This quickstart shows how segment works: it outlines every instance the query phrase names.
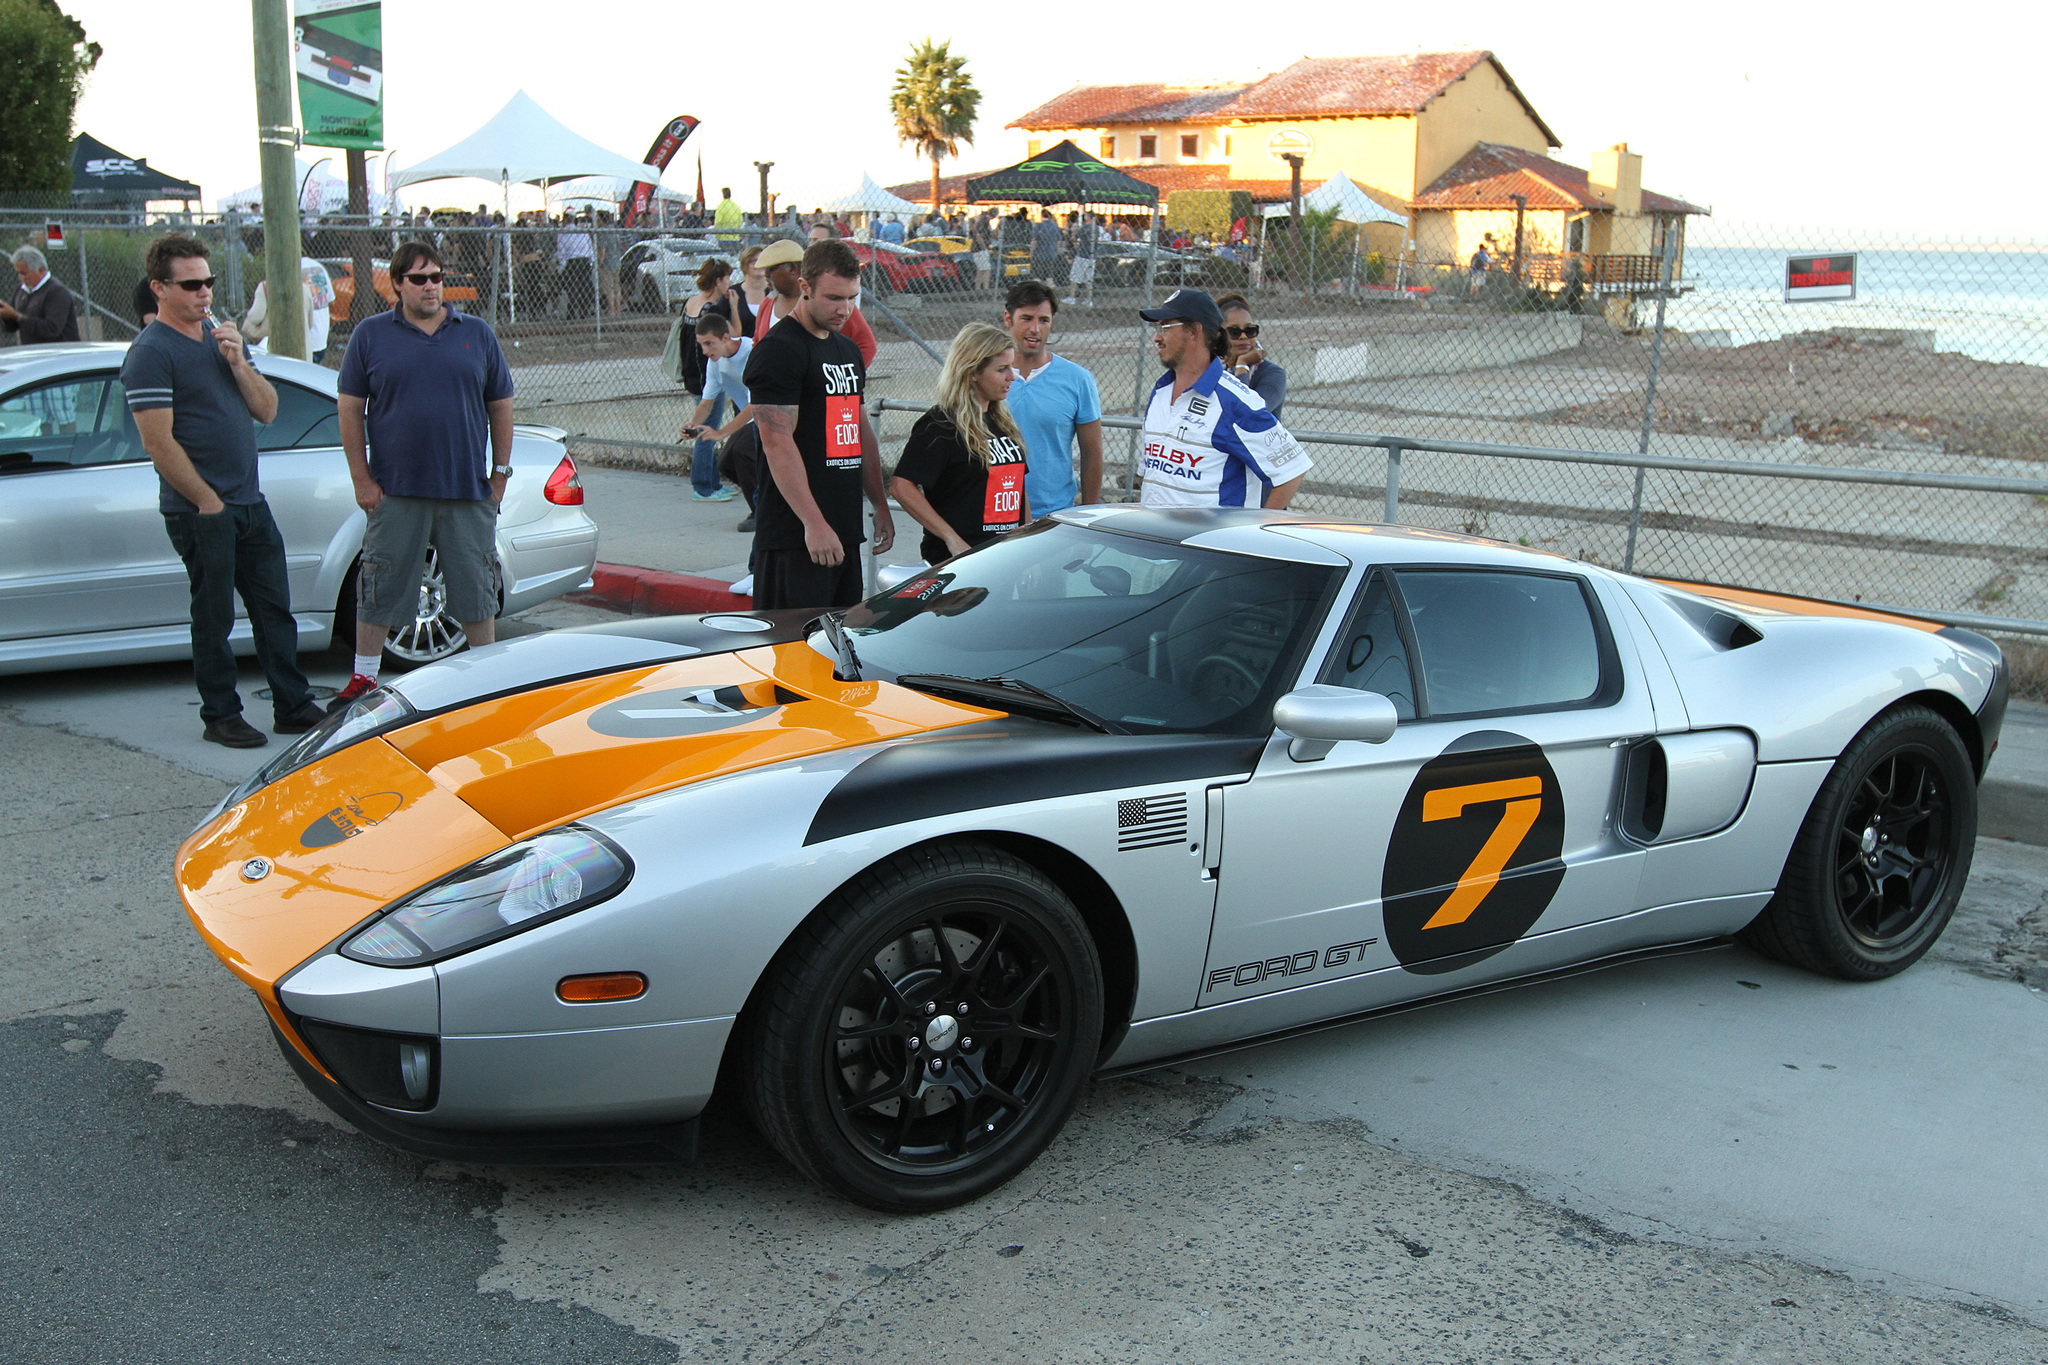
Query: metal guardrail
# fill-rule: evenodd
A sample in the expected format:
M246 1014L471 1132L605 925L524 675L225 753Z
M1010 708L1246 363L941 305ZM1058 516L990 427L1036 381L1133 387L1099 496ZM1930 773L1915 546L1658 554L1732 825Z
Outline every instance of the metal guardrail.
M1786 480L1942 489L2032 496L2048 500L2048 480L1888 469L1868 469L1597 451L1565 447L1542 447L1407 436L1315 431L1289 428L1302 443L1384 450L1386 457L1384 522L1399 524L1401 454L1411 451L1634 469L1654 469ZM1971 629L2048 637L2048 621L1823 598L1843 606L1898 614ZM923 412L929 405L881 397L874 406L881 411ZM1104 414L1102 425L1123 430L1141 430L1143 421L1132 417Z

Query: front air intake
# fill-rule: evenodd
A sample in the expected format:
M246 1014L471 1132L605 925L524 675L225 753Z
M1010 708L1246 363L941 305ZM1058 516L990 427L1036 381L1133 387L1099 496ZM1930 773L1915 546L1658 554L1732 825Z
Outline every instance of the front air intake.
M296 1027L323 1064L342 1086L361 1100L385 1108L412 1111L429 1110L435 1102L438 1086L438 1039L431 1036L388 1033L341 1026L303 1018L295 1021Z

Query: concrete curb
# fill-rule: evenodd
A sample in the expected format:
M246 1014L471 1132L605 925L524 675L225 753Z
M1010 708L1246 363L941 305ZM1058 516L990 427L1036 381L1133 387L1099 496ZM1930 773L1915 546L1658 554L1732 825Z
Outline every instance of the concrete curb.
M567 595L565 599L626 613L652 615L691 614L752 609L752 597L730 593L729 584L721 580L638 567L599 562L592 571L593 586L589 591Z
M1991 777L1979 786L1979 835L2038 845L2048 844L2048 786Z

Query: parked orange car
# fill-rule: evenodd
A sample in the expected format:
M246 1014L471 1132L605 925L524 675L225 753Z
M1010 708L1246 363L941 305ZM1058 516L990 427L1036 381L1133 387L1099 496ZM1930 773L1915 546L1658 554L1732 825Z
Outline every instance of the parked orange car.
M321 264L328 270L333 287L332 318L343 319L350 317L354 290L351 261L347 258L322 260ZM445 302L461 305L474 304L480 298L472 277L464 273L449 272L441 294ZM388 260L373 260L373 284L378 294L387 305L396 305L397 297L388 275ZM466 307L462 311L474 311Z

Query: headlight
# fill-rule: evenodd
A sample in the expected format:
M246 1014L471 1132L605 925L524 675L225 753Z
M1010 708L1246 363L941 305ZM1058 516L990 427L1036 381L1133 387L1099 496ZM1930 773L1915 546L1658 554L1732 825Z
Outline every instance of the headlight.
M379 732L396 727L416 715L414 708L396 693L380 688L371 690L296 739L277 756L230 792L213 814L227 808L299 768Z
M401 901L371 926L351 938L341 949L343 956L374 965L417 966L475 948L590 906L614 895L631 878L631 864L622 851L601 836L576 826L567 826L511 846L478 861Z

